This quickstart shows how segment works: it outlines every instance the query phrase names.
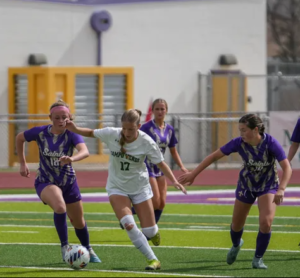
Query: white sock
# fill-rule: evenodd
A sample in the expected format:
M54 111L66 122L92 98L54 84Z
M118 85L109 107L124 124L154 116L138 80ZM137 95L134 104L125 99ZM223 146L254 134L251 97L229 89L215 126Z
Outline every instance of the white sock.
M125 229L129 237L136 248L149 260L158 260L150 246L146 238L143 234L138 228L132 215L127 215L120 220L120 221L123 226Z
M150 239L154 237L158 232L158 227L156 224L155 226L146 228L142 228L142 231L145 236Z

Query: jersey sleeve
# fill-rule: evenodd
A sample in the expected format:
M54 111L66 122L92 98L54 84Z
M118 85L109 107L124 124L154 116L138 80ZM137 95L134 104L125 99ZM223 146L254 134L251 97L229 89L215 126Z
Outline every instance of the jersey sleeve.
M220 148L220 149L224 155L228 156L232 153L238 152L238 147L240 146L241 142L241 138L236 138L232 140L225 145Z
M107 144L110 140L110 138L113 132L113 129L108 127L107 128L99 129L94 130L94 135L95 137L100 139L103 142Z
M280 144L275 138L271 137L271 141L269 145L270 152L272 153L278 162L280 162L286 159L287 158L285 152L283 148Z
M82 136L75 133L72 133L72 142L75 147L79 144L81 143L85 143L83 138Z
M160 150L158 145L153 141L154 142L149 142L149 144L148 148L146 152L147 158L154 164L158 164L165 160L164 159L163 155Z
M36 140L38 137L38 136L42 130L42 128L40 127L35 127L33 128L28 130L24 132L24 135L25 139L27 142L36 141Z
M297 123L294 129L291 139L291 141L296 143L300 143L300 119L298 119Z

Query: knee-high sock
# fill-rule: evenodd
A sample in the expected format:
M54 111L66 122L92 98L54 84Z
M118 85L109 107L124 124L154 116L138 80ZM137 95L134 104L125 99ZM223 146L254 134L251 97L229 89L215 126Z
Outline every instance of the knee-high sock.
M156 210L154 211L156 223L158 223L160 219L163 212L163 210Z
M84 225L86 226L82 229L76 229L75 227L75 232L78 238L82 245L83 246L87 248L88 249L90 248L89 233L87 228L87 224Z
M271 236L271 232L266 234L262 233L259 231L257 238L256 250L255 255L256 258L262 258L266 251L268 247L270 240Z
M157 260L157 259L146 238L143 233L139 230L132 215L127 215L120 220L120 221L123 226L125 229L129 237L136 248L149 260Z
M243 233L244 229L240 230L242 231L237 232L233 231L231 226L231 232L230 230L231 238L232 242L234 247L238 247L240 243Z
M67 215L66 213L60 214L54 213L54 222L59 238L61 243L61 247L68 245L68 232L67 221L66 219Z
M134 207L131 208L133 215L136 215L136 212Z

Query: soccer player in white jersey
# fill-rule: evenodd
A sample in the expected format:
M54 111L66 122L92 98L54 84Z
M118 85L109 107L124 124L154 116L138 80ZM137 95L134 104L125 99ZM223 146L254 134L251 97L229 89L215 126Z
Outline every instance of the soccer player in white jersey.
M110 151L109 175L106 187L111 205L118 219L125 229L134 246L147 258L148 264L145 270L157 270L161 268L161 264L149 245L146 237L150 238L154 245L160 245L160 235L155 220L152 199L153 195L149 181L149 175L144 161L146 157L160 168L167 178L169 178L176 188L181 190L186 194L185 188L179 183L166 163L158 146L151 137L139 130L141 113L139 110L132 109L125 112L122 116L122 128L106 128L94 130L86 128L79 128L70 120L66 120L66 127L68 130L86 137L96 137L106 144ZM131 204L133 204L141 223L142 231L139 230L132 215Z

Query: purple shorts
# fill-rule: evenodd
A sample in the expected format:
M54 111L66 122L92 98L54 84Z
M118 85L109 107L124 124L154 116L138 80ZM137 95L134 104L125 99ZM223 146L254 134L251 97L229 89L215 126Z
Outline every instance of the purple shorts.
M278 190L278 188L270 189L265 191L259 192L252 192L248 190L244 189L242 189L238 187L236 190L236 199L244 203L250 204L254 204L257 198L263 195L268 194L273 194L275 195Z
M70 204L75 203L81 200L82 198L79 187L76 180L75 181L73 184L64 186L62 187L58 187L62 190L63 194L63 197L66 204ZM36 182L35 187L37 194L41 200L41 194L43 190L43 189L49 185L53 185L53 183L37 183Z

